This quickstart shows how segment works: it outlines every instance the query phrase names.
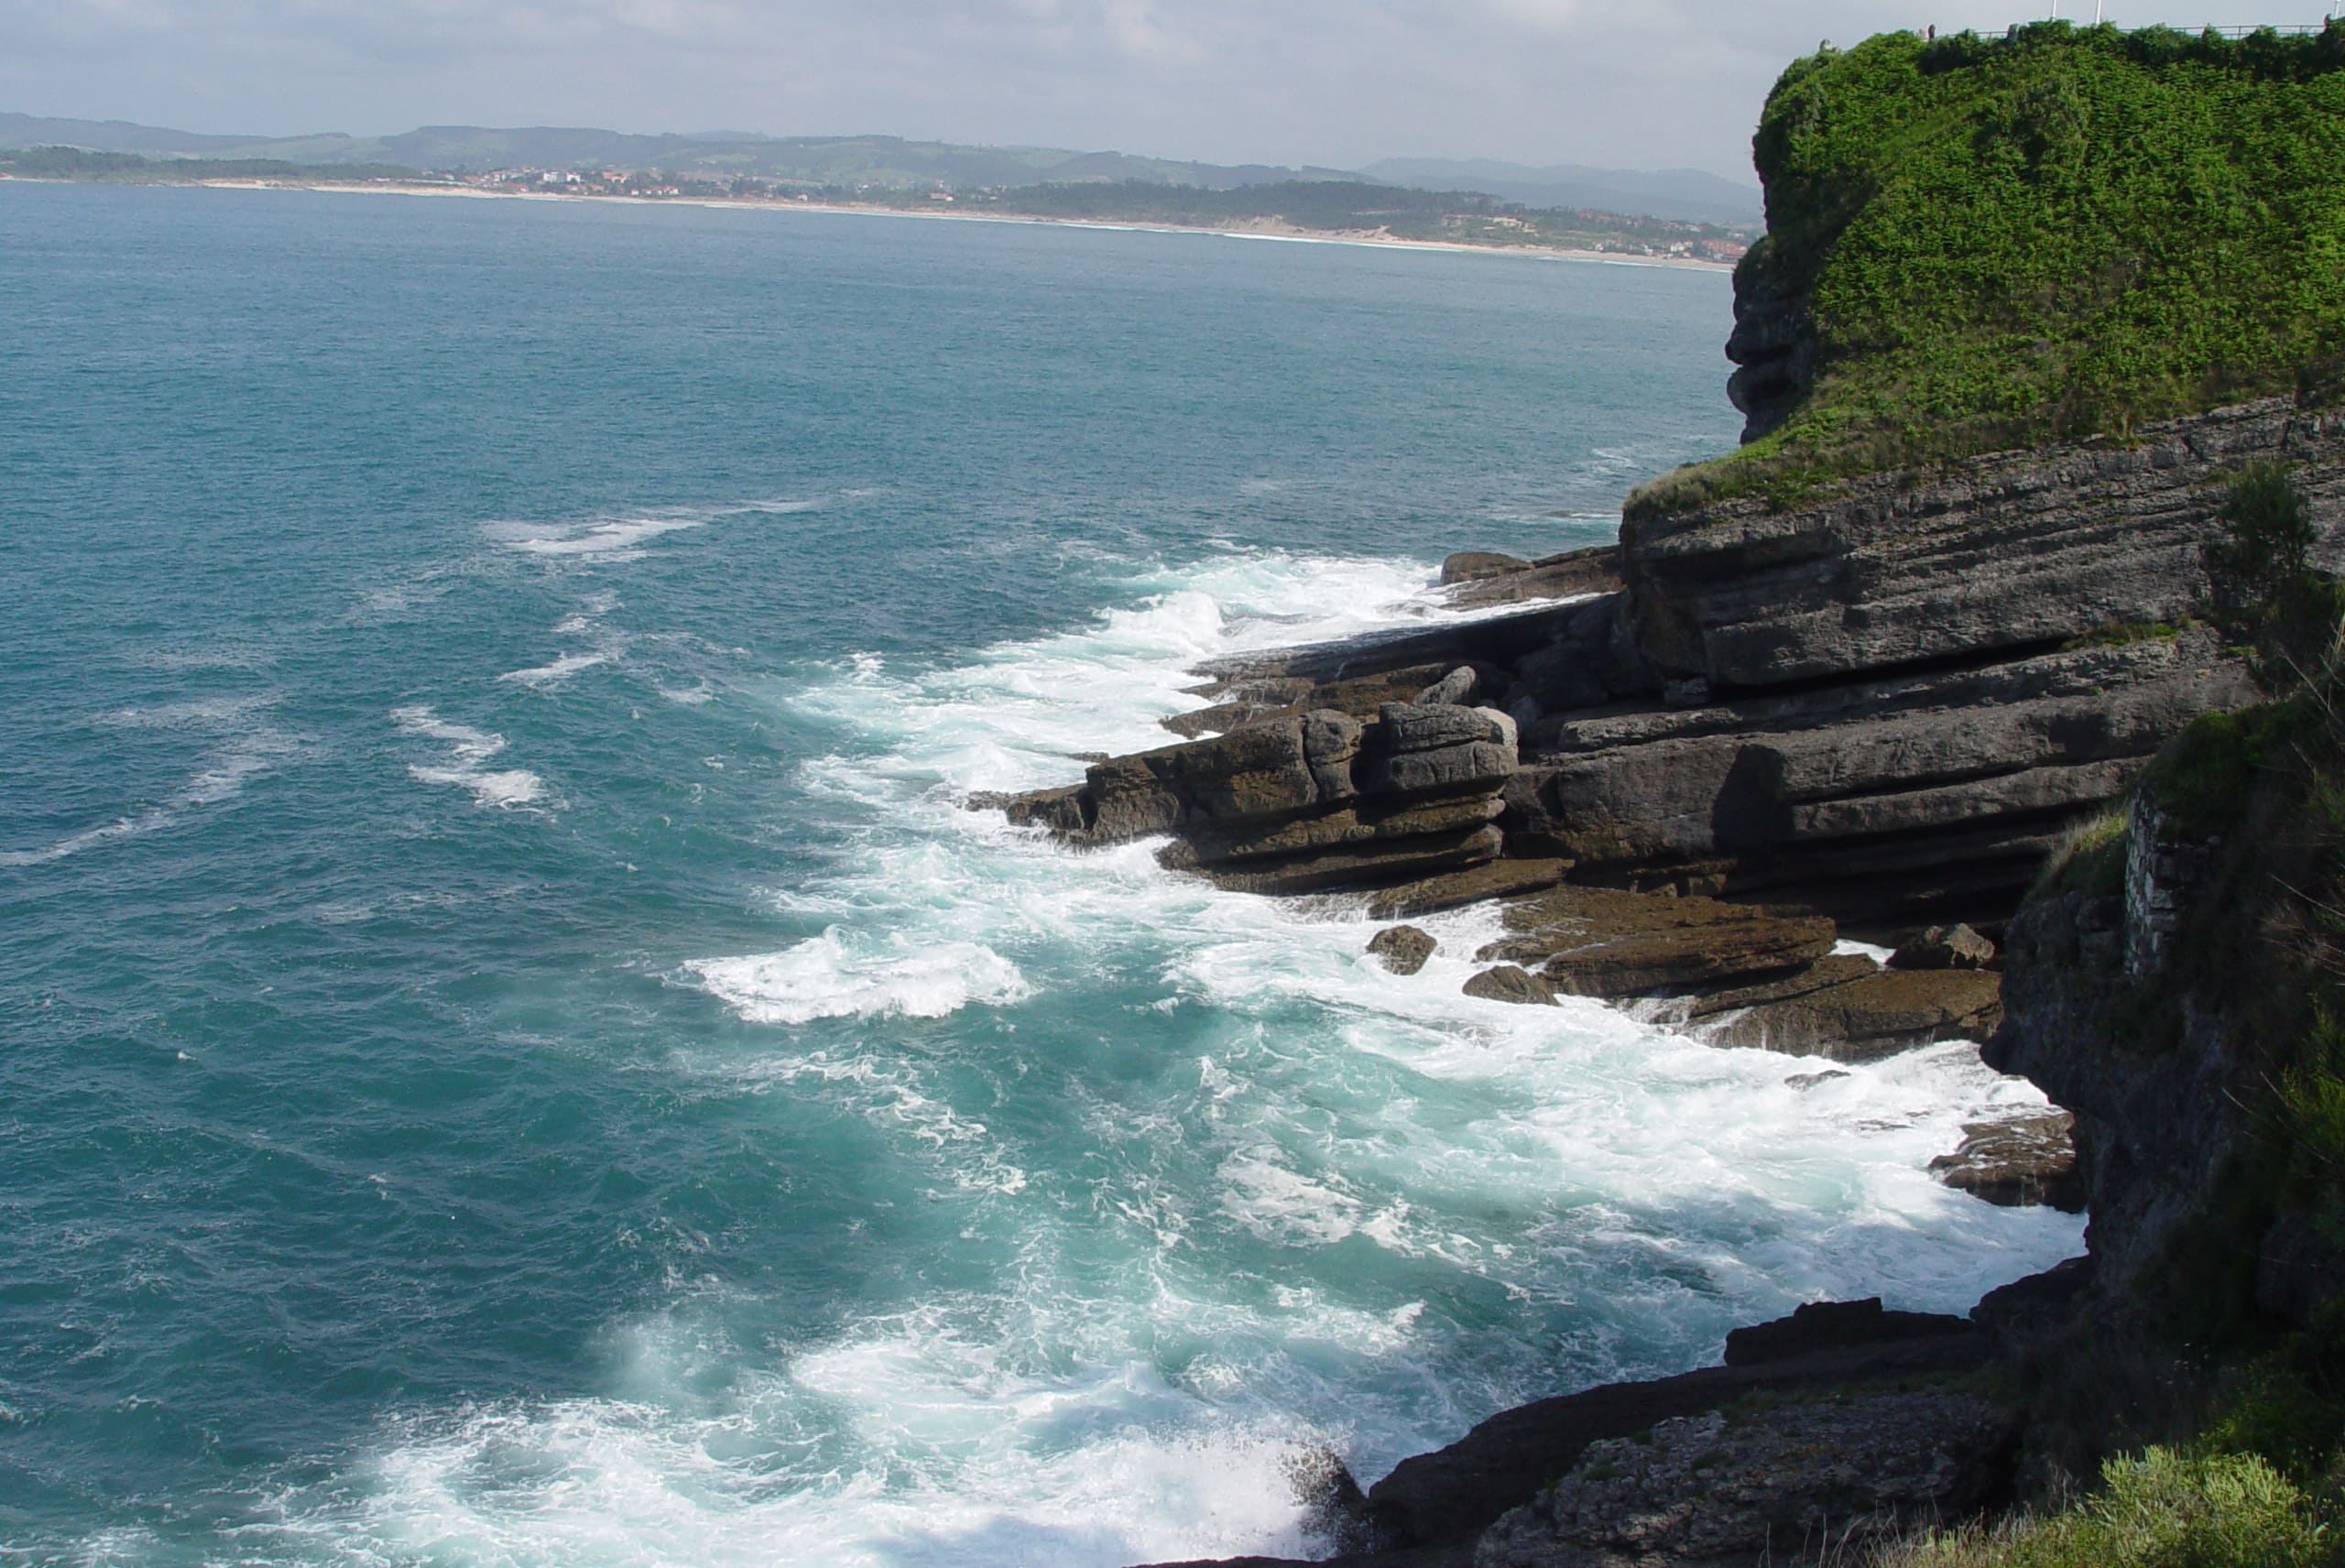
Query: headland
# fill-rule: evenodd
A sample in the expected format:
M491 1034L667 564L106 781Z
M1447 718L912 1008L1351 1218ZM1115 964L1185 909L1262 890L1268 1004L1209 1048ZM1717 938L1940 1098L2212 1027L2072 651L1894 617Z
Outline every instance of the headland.
M1728 1337L1722 1365L1653 1382L1572 1390L1497 1416L1362 1490L1335 1464L1312 1482L1340 1562L1488 1568L1720 1568L1800 1560L1933 1564L2333 1561L2328 1529L2345 1440L2337 1312L2345 1300L2345 1074L2335 916L2345 881L2339 566L2345 563L2345 280L2324 260L2345 236L2345 27L2294 38L2034 26L1997 39L1890 35L1789 68L1757 133L1770 230L1738 270L1731 397L1749 419L1742 449L1632 494L1617 546L1529 561L1465 551L1444 571L1454 605L1486 612L1437 628L1204 667L1177 745L1096 763L1065 787L987 803L1074 845L1161 839L1163 864L1264 896L1353 896L1382 925L1369 949L1408 974L1434 949L1411 915L1494 900L1506 935L1478 951L1468 994L1530 1007L1597 996L1713 1043L1847 1062L1958 1039L2046 1091L2057 1113L1975 1127L1933 1168L1980 1201L2087 1206L2089 1253L1946 1318L1877 1301L1817 1304Z

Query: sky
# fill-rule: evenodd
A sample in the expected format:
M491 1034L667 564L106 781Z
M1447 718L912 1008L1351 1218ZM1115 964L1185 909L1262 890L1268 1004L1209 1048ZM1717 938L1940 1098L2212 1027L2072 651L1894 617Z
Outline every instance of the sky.
M635 132L732 129L782 135L888 134L974 143L1044 145L1195 159L1353 168L1387 157L1470 157L1631 169L1696 167L1750 182L1749 132L1782 65L1827 39L1844 46L1895 27L1993 30L2052 12L2045 0L0 0L0 111L146 123L202 132L386 134L429 124L590 125ZM2107 0L2109 18L2122 25L2318 23L2321 14L2256 0ZM2090 21L2094 0L2067 0L2059 14Z

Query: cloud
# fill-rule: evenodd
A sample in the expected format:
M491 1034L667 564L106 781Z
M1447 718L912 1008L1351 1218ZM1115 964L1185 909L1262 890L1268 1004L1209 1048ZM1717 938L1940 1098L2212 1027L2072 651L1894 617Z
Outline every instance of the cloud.
M1103 0L1102 11L1107 33L1120 51L1134 59L1194 64L1207 58L1204 48L1169 29L1150 0Z
M1578 0L1480 0L1485 7L1495 16L1541 31L1560 32L1581 15L1583 8Z
M643 131L741 127L790 135L875 131L967 141L1108 147L1182 158L1355 166L1386 156L1498 157L1530 162L1747 171L1749 132L1782 66L1827 38L1847 45L1886 27L2003 27L2010 0L1800 0L1756 5L1738 0L0 0L0 108L81 117L121 117L207 131L387 133L426 123L594 125ZM2115 21L2256 21L2266 6L2243 0L2193 0L2187 16L2119 0Z

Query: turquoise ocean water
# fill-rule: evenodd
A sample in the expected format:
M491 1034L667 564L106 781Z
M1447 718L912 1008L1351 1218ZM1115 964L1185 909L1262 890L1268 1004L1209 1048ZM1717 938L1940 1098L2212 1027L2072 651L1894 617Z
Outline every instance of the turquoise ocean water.
M1533 1013L1458 995L1483 915L1434 920L1445 954L1412 980L1373 967L1356 911L1225 896L1159 872L1145 847L1074 856L961 805L967 793L1072 780L1078 753L1157 745L1199 658L1441 615L1432 572L1450 548L1550 551L1608 538L1631 483L1732 441L1721 381L1730 289L1715 273L1121 232L778 212L0 183L0 1563L1092 1565L1312 1545L1283 1472L1302 1451L1332 1444L1365 1480L1522 1398L1711 1359L1725 1328L1826 1293L1947 1310L2077 1249L2077 1221L1959 1198L1924 1173L1967 1118L2034 1100L1947 1046L1800 1090L1787 1058L1706 1050L1587 1005Z

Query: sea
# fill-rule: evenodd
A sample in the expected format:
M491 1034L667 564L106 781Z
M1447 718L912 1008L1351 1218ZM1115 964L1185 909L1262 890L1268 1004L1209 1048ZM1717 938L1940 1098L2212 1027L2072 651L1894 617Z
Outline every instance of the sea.
M1077 854L971 805L973 795L1075 781L1087 756L1164 745L1204 659L1448 618L1436 569L1455 548L1539 554L1609 540L1634 483L1734 441L1722 384L1730 281L1704 270L1152 232L751 209L0 181L0 1563L1066 1567L1325 1548L1294 1479L1330 1450L1365 1484L1512 1402L1714 1361L1727 1329L1827 1296L1945 1312L2079 1250L2079 1221L1950 1192L1926 1172L1965 1125L2042 1103L1954 1043L1860 1067L1707 1047L1589 1002L1531 1009L1463 996L1487 911L1434 917L1441 953L1414 977L1382 970L1356 903L1229 895L1158 868L1150 844Z

